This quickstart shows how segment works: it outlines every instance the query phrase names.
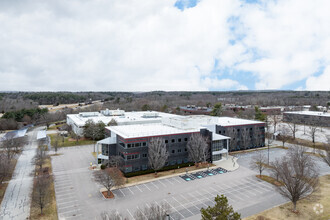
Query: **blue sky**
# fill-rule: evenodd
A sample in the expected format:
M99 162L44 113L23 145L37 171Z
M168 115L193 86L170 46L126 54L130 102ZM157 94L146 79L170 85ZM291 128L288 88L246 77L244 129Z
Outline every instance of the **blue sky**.
M156 0L138 1L134 0L92 1L84 2L77 0L67 1L63 0L48 2L39 0L17 4L9 0L0 2L0 28L4 34L0 35L0 90L47 91L84 91L88 90L105 91L196 90L208 91L241 90L288 90L330 90L330 29L329 0L273 0Z

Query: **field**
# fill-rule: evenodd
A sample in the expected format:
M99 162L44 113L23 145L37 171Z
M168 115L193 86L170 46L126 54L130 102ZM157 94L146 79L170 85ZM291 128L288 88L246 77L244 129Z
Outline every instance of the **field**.
M77 141L69 137L61 137L59 143L59 147L67 147L74 146L85 145L89 145L94 144L94 141L89 139L81 138ZM55 136L58 134L48 134L48 135L51 139L51 145L54 146L55 140Z

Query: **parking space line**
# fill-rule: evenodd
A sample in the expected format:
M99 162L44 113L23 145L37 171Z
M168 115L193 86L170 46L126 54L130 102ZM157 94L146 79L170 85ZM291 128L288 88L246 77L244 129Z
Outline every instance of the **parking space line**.
M173 206L165 199L164 200L165 202L179 214L184 218L186 218Z
M70 201L59 203L57 201L57 204L58 206L64 204L69 203L78 202L78 200L70 200Z
M65 219L75 218L83 215L84 214L79 214L77 215L65 217Z
M189 203L193 204L193 207L194 205L197 209L198 210L200 209L192 202L188 200L183 196L182 195L181 193L180 195L181 197L188 202L189 205Z
M129 188L131 187L127 187L127 190L128 188L130 192L134 195L134 192Z
M132 219L136 220L135 219L134 217L128 209L126 209L128 213L129 213L132 218Z
M143 184L149 191L153 191L146 185L148 184Z
M126 196L124 192L120 189L117 189L125 196Z
M174 198L176 197L172 197L179 205L180 203L180 207L181 206L185 209L189 211L192 215L194 215L191 211L184 206L183 206L182 202L181 204L177 199Z
M71 210L64 212L58 212L63 215L64 214L72 212L81 211L81 209L73 209L75 210Z
M161 180L158 180L159 184L160 183L165 187L167 187L164 183L163 184Z
M154 185L158 190L160 188L151 181L150 183Z
M204 195L199 192L200 191L194 191L197 193L201 196L204 197ZM210 201L213 202L215 202L209 198L210 197L205 196L205 198Z
M136 206L137 208L142 214L146 219L148 219L144 212L138 207L140 206Z
M135 185L136 187L137 188L138 188L140 192L144 192L137 186L139 185Z
M183 183L176 178L176 177L171 178L175 180L179 183Z
M70 195L72 196L70 197L75 197L71 195L75 195L73 194L75 193L67 193L65 194L57 194L56 197L60 199L69 195Z
M164 179L167 181L172 185L174 185L174 183L171 183L173 182L168 179Z
M78 207L76 204L74 205L63 207L58 207L59 211L61 209L64 209L74 207Z

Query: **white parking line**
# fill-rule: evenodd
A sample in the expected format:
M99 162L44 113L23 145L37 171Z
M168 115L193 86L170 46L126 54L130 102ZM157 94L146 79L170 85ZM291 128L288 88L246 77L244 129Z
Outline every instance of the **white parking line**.
M128 209L126 209L128 213L129 213L132 218L132 219L136 220L135 219L134 217Z
M73 207L79 207L76 205L72 205L70 206L62 207L58 207L59 210Z
M65 193L57 192L56 191L56 195L62 197L60 196L73 195L75 194L71 192L65 192L67 193L63 192Z
M207 199L213 203L215 202L212 200L207 196L204 197ZM201 196L203 197L205 196L198 191L194 191L197 193Z
M161 180L158 180L159 184L160 183L165 187L167 187L164 183L163 184Z
M71 210L64 212L58 212L62 215L67 213L74 212L81 211L81 209L73 209L75 210Z
M176 199L174 198L176 197L172 197L177 203L185 209L189 211L192 215L194 215L191 211L184 206Z
M78 202L78 200L71 200L69 201L60 203L58 201L57 204L59 206L63 204L70 203Z
M168 179L164 179L167 181L172 185L174 185L174 183L171 183L173 182Z
M151 191L153 191L146 185L148 184L143 184L145 187Z
M158 190L160 188L152 182L149 183L153 184Z
M176 178L177 177L173 177L172 179L177 181L179 183L183 183Z
M118 190L125 196L126 196L124 192L120 189Z
M79 214L77 215L65 217L65 219L75 218L83 215L84 214Z
M144 192L137 186L139 185L135 185L136 187L137 188L138 188L140 192Z
M177 209L168 202L167 201L166 199L163 200L173 209L184 218L185 218ZM172 217L172 219L173 219L173 218Z
M134 192L129 188L131 187L127 187L127 188L134 196Z
M197 209L198 210L200 209L192 202L188 200L183 196L182 195L181 193L180 195L181 197L188 202L187 204L191 204L190 203L194 205L192 206L195 206Z

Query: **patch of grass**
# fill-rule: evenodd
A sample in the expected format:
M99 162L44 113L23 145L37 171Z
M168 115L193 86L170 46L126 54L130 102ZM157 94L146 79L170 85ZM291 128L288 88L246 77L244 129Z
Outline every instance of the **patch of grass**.
M276 186L281 186L282 184L282 183L271 177L266 175L263 175L259 176L261 175L256 175L256 177L260 179Z
M283 146L285 147L281 146L276 146L275 148L283 149L288 150L290 148Z
M303 139L295 138L297 139L292 139L288 140L288 143L294 144L301 145L312 148L314 149L314 143L311 141ZM318 149L324 150L324 143L316 142L315 145L315 149Z
M1 203L3 198L7 187L9 183L9 182L11 179L16 166L17 160L18 159L13 159L12 162L12 164L9 176L8 177L4 179L4 183L0 185L0 205Z
M70 137L63 137L63 140L61 136L61 138L59 142L59 147L68 147L72 146L87 145L94 144L94 141L89 139L81 138L77 141ZM51 145L54 146L55 136L58 134L49 134L49 136L51 140ZM64 143L63 141L64 139Z
M40 215L40 209L38 205L32 202L31 201L30 215L30 219L47 220L56 220L58 219L57 212L56 202L54 185L54 181L52 181L50 188L49 196L51 197L50 202L50 203L46 205L46 206L43 210L43 215ZM51 162L51 158L48 158L45 163L44 168L46 169L48 168L50 174L52 174L52 169ZM33 188L33 193L35 193L34 190ZM52 175L50 176L53 177Z
M320 154L311 152L304 152L305 154L309 154L316 157L321 157Z
M144 181L153 180L160 177L163 177L179 173L185 173L187 168L189 173L190 173L197 170L203 169L208 167L208 165L206 164L200 164L198 167L194 166L187 167L183 167L178 169L169 170L160 172L157 172L157 176L155 176L155 173L146 174L127 178L127 179L126 183L130 184L131 183L136 183ZM216 165L210 164L209 163L209 167L212 167Z
M330 219L330 208L329 210L330 204L330 175L320 177L320 187L310 195L305 198L298 201L297 206L299 213L296 214L291 211L293 207L291 202L278 206L249 217L243 219L246 220L269 219L272 220L292 220L309 219L313 219L326 220ZM321 204L323 207L323 212L318 214L314 210L315 204ZM260 218L260 216L264 218Z

